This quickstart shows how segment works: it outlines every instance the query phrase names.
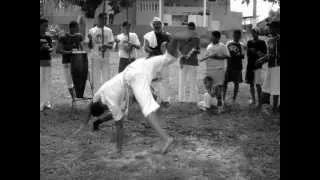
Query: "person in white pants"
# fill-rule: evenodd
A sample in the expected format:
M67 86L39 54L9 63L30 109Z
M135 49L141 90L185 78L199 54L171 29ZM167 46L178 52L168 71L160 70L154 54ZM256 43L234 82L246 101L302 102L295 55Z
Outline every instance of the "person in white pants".
M159 123L159 117L156 111L159 109L159 105L152 96L151 85L152 79L155 78L156 73L161 71L164 68L168 68L168 66L176 61L178 56L177 45L178 47L178 40L188 39L194 35L188 32L183 32L173 35L172 39L167 46L167 52L163 55L159 55L148 58L139 58L126 67L123 71L104 83L98 91L94 94L93 102L89 107L90 112L89 115L95 117L96 119L94 123L94 130L98 130L98 125L104 121L114 120L116 123L116 133L117 151L120 155L122 151L123 127L123 123L128 113L129 97L131 89L139 104L142 112L150 124L157 132L165 142L165 143L160 153L166 153L173 140L161 127Z
M94 27L90 29L88 34L89 42L89 47L91 50L90 58L92 62L91 67L91 75L94 92L98 91L97 90L102 84L104 82L111 78L110 57L110 49L112 49L114 40L112 30L109 28L105 26L105 15L106 14L102 13L98 15L98 26ZM102 44L102 39L103 38L104 38L104 44ZM103 37L102 38L102 33L102 27L103 29Z
M155 16L150 24L151 28L154 30L149 32L144 35L144 49L147 54L148 54L148 58L151 57L158 55L162 55L164 52L163 50L165 45L169 40L169 33L163 31L163 25L160 18L156 17ZM159 98L161 102L162 105L167 106L169 105L170 97L169 92L168 94L169 82L169 68L166 68L159 72L158 71L159 81L154 85L158 86L156 88L159 92Z
M200 39L199 37L195 37L193 38L188 40L181 43L180 47L180 51L182 55L180 59L179 83L179 87L178 98L180 102L197 102L198 100L198 95L197 74L197 70L199 65L198 62L198 58L197 56L200 52ZM196 27L194 23L190 22L188 25L188 31L192 31L195 32ZM189 96L186 95L186 92L189 88Z
M40 111L43 111L45 107L51 109L52 107L50 100L51 100L50 92L51 80L51 57L50 53L53 51L52 44L52 40L50 36L46 35L46 32L48 28L48 21L45 19L40 19Z

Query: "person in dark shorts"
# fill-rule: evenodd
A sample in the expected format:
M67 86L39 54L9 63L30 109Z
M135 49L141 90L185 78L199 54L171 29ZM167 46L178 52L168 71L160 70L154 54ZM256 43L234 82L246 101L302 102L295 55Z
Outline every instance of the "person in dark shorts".
M227 44L227 48L229 52L230 56L230 57L227 62L227 68L225 76L224 87L224 91L223 98L225 103L226 94L229 82L233 82L234 86L233 103L237 102L236 101L237 96L239 89L239 83L243 82L242 75L242 61L244 58L244 47L242 43L240 43L241 35L241 30L235 30L233 33L233 40Z
M75 96L75 91L71 74L71 63L72 51L77 50L83 50L82 41L83 41L83 37L79 32L79 26L77 22L73 21L69 23L69 33L67 33L60 37L58 43L56 52L62 54L62 61L64 72L65 78L69 92L72 98L74 99L76 95Z
M250 104L254 105L256 104L255 91L255 85L258 97L258 107L261 107L261 97L262 89L261 87L263 82L262 71L262 65L255 65L257 60L261 57L265 55L267 52L267 47L265 41L259 39L258 33L256 29L253 29L251 33L252 33L252 35L253 39L248 41L247 44L248 51L247 52L248 61L247 65L246 74L246 81L250 86L250 92L252 100Z
M40 18L40 112L44 110L46 108L52 109L52 106L50 101L51 97L50 95L51 77L51 52L53 51L52 40L50 36L45 33L48 29L48 20Z
M119 67L118 71L119 73L123 71L128 65L136 59L137 53L135 49L140 49L140 42L138 37L136 33L130 32L130 29L131 25L127 22L129 21L125 21L124 23L123 21L122 27L121 29L122 33L116 36L115 41L116 42L115 46L116 52L118 49L119 53L120 60L119 63ZM128 39L128 34L129 36L129 42Z

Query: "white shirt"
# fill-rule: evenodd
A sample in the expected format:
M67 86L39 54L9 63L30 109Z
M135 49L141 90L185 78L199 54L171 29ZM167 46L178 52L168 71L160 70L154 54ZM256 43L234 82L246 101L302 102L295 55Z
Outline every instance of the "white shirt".
M211 55L216 54L220 56L226 55L224 56L230 56L229 52L227 48L223 43L219 42L218 44L214 44L211 42L207 47L206 52L206 56L207 56ZM209 67L215 69L225 69L227 66L227 59L223 60L218 60L213 58L209 58L206 62L207 62L207 67Z
M140 58L128 65L126 69L112 78L108 81L104 83L94 95L93 100L95 102L101 98L102 103L108 105L109 109L113 116L113 120L117 121L119 120L124 116L125 106L129 85L131 80L142 77L147 79L147 80L150 85L153 78L157 74L155 73L161 71L165 67L172 63L177 59L169 54L165 53L167 54L152 57L147 59L145 58Z
M126 34L122 33L122 34L117 35L117 39L120 40L119 45L119 57L122 58L127 58L129 57L128 53L124 50L124 43L128 42L128 36ZM129 42L138 46L140 46L140 42L138 37L136 33L131 33L130 31L129 36ZM130 57L136 57L137 55L136 49L134 48L130 54Z
M98 50L98 47L102 45L102 28L100 28L97 26L90 29L88 34L92 36L93 46L94 46L94 50ZM110 42L114 42L114 39L113 34L111 29L105 26L104 29L104 43L105 45L109 43Z

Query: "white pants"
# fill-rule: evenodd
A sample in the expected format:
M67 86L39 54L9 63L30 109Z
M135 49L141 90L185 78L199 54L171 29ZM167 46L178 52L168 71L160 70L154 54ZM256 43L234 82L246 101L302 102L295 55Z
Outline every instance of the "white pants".
M211 107L212 106L216 106L217 104L217 99L212 97L209 93L205 93L204 96L204 100L199 102L198 105L198 107L202 110L206 110L206 109Z
M280 95L280 66L278 66L276 67L268 68L266 77L265 78L262 88L262 91L268 93L270 93L272 95Z
M178 98L180 102L196 102L198 101L197 84L197 66L183 65L183 66L182 70L180 67L179 72L179 87ZM186 96L186 92L188 88L189 90L189 96Z
M111 78L110 75L110 70L109 55L110 54L106 53L103 59L101 56L101 54L94 52L92 52L90 56L91 62L91 81L93 85L94 89L94 93L100 88L102 84Z
M158 88L160 101L170 101L170 96L168 92L169 88L169 67L165 67L161 72L161 79L158 83Z
M51 79L51 67L41 67L40 65L40 109L42 109L45 105L50 103L51 97L50 93Z
M74 84L73 86L73 82L71 72L71 64L69 63L67 64L63 64L64 75L67 87L68 88L73 88Z

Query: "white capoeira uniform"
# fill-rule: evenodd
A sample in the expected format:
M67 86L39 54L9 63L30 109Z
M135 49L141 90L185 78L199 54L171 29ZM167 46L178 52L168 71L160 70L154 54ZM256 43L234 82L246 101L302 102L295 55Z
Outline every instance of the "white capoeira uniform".
M177 60L177 58L167 53L163 55L155 56L147 59L145 58L140 58L136 60L126 67L126 69L109 80L105 82L95 94L93 100L94 102L101 99L102 103L108 106L110 111L113 116L113 120L118 121L124 116L126 108L129 97L129 92L132 91L141 108L144 115L146 117L157 110L160 107L153 97L150 86L153 78L155 77L157 72L161 72L161 70Z
M198 102L198 108L205 111L209 108L213 106L216 106L218 101L217 102L217 98L216 97L212 97L208 92L206 92L203 97L204 98L203 101Z
M91 77L94 88L94 92L98 91L97 90L103 83L111 78L110 56L110 50L106 50L104 54L104 59L102 56L102 52L98 50L100 49L98 48L102 46L102 29L96 26L97 27L90 28L89 33L92 37L93 43L93 48L90 53L89 58L91 61ZM104 29L104 43L105 45L111 42L114 42L113 34L111 29L105 26Z

